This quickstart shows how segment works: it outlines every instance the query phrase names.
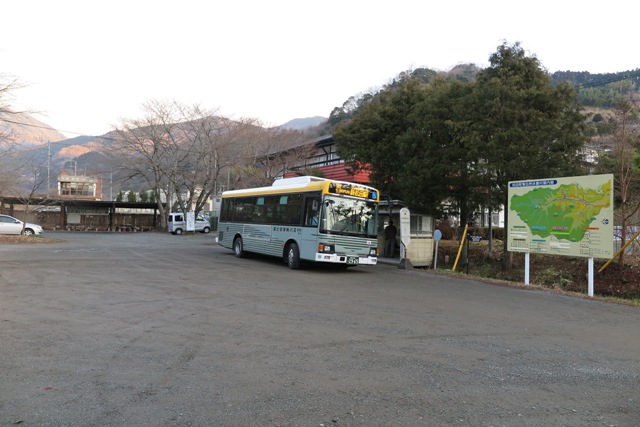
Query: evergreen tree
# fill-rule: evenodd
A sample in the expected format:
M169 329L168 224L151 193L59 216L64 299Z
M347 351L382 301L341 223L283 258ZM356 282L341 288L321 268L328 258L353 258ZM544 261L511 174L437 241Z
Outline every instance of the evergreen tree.
M370 169L372 181L382 192L407 202L413 207L436 214L445 214L443 207L448 206L454 209L464 224L478 207L508 207L507 188L508 181L580 174L582 165L580 151L586 139L584 135L584 116L574 103L575 93L568 83L552 84L550 76L543 70L535 57L527 57L518 43L512 45L502 44L490 58L490 67L479 72L476 81L465 82L439 78L425 80L409 75L397 81L358 109L351 120L338 126L333 134L339 153L354 169Z
M430 212L437 216L452 214L459 216L462 223L466 223L474 210L480 206L485 197L483 187L484 171L479 166L481 160L476 149L470 144L474 141L467 136L468 120L467 106L474 85L449 79L436 78L430 84L420 87L423 93L419 102L415 104L409 117L410 126L398 140L398 153L405 163L405 167L398 173L398 184L402 198L421 210Z
M581 174L583 165L580 151L586 140L583 132L584 118L579 108L574 104L575 92L567 82L552 86L550 76L543 70L536 57L528 57L518 43L513 45L502 44L490 58L490 66L479 73L475 89L474 100L469 111L472 116L468 131L475 147L483 152L482 156L486 159L486 169L492 181L491 192L488 196L493 203L503 203L507 209L507 187L509 181ZM506 256L506 267L511 265Z
M408 78L396 88L381 92L373 99L361 107L351 121L343 123L336 128L333 135L336 142L338 153L350 166L354 171L364 169L370 170L372 183L379 188L382 193L398 199L401 195L397 186L399 174L406 165L406 160L399 155L398 148L399 139L412 127L410 123L414 106L419 103L423 93L417 80Z

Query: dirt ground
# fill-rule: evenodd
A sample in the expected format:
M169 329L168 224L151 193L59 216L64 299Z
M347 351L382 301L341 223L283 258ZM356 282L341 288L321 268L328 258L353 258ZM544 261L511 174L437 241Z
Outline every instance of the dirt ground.
M0 235L0 244L31 244L50 243L52 239L46 239L36 236L9 235Z
M588 286L588 266L586 258L572 258L532 254L530 260L530 283L547 288L569 292L586 293ZM487 241L469 243L470 253L468 267L462 256L458 263L456 271L479 277L520 283L524 281L524 254L512 254L513 267L506 271L503 266L502 241L494 241L491 257L489 253ZM597 272L608 260L594 260L594 293L599 296L620 298L626 300L640 302L640 257L626 256L624 268L620 266L616 260L601 272ZM439 244L437 269L452 269L459 247L459 241L442 240ZM42 244L59 242L55 237L21 236L0 235L0 244Z
M47 232L42 239L25 240L33 244L0 244L0 426L50 427L123 426L311 427L524 426L636 427L640 418L640 336L640 308L511 284L495 284L488 280L471 280L463 274L400 269L390 263L344 270L311 265L290 271L280 259L255 256L237 259L232 251L217 245L211 234Z
M588 286L588 263L586 258L577 258L530 254L530 283L548 288L571 292L586 293ZM494 241L492 254L490 258L487 242L471 242L469 246L470 251L468 267L464 259L459 260L455 271L481 277L517 282L524 282L524 254L512 253L512 268L506 271L503 266L504 254L501 241ZM608 260L594 260L594 295L619 298L627 300L640 300L640 261L638 257L626 256L624 268L620 266L616 260L600 273L598 271ZM458 253L459 241L443 241L439 242L438 261L438 268L451 269Z

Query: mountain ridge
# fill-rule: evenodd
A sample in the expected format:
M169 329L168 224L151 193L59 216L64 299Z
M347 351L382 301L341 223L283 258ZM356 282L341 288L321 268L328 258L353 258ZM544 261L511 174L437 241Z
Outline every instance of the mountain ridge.
M300 118L296 118L291 120L281 125L277 127L281 129L294 130L303 130L320 125L328 120L328 118L320 116L312 116L314 117Z
M27 112L13 112L9 111L4 113L0 117L0 135L7 138L19 145L41 145L67 139L65 135L49 125L35 118Z
M20 146L29 147L45 146L48 150L48 154L54 163L63 165L70 160L75 160L97 150L102 139L110 139L111 132L98 136L81 135L70 139L57 130L27 113L9 112L0 115L0 136L8 137ZM569 71L557 72L549 74L554 84L560 81L568 81L577 87L590 87L604 84L624 78L631 79L636 87L640 85L640 69L615 73L601 74L594 74L587 72L573 72ZM328 118L321 116L313 116L293 119L275 127L279 129L299 131L311 134L321 128L323 132L330 129L331 125ZM460 80L471 80L480 69L473 64L460 64L445 72L438 72L424 68L416 69L411 73L427 81L436 74L445 74ZM400 77L407 73L400 73Z

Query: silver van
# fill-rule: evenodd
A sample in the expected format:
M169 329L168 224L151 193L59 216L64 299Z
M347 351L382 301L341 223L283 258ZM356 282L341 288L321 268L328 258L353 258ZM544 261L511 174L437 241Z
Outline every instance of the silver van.
M175 235L179 235L186 231L196 231L204 233L209 233L211 230L210 221L201 213L195 214L192 212L185 214L181 212L174 212L169 214L167 223L169 232ZM193 224L188 224L191 219ZM191 225L191 227L187 226Z

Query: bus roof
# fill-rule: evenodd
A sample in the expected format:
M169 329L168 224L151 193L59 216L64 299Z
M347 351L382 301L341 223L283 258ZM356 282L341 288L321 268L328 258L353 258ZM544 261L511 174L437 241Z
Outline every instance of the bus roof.
M240 196L246 196L268 194L273 194L293 192L316 191L323 191L328 185L328 183L336 183L356 186L369 189L378 192L374 188L369 186L342 181L333 180L311 176L299 176L299 177L276 179L272 185L273 186L252 188L237 190L226 191L222 193L222 198Z

